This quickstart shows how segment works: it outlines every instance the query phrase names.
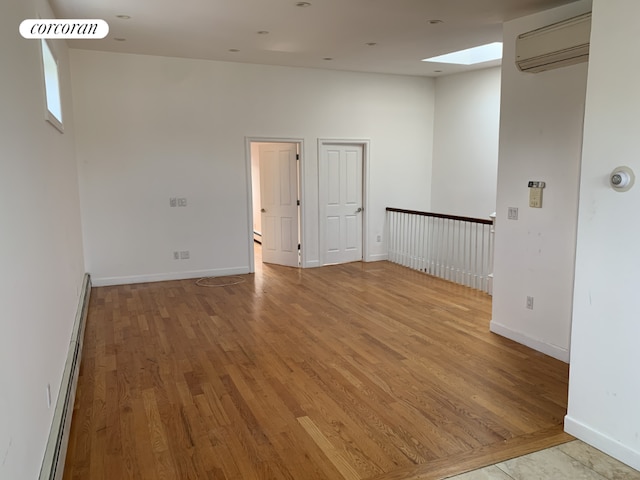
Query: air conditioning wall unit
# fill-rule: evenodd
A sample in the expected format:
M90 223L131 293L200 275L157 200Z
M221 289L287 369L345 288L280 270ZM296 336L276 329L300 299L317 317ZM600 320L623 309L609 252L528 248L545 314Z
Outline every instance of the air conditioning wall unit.
M516 64L519 69L524 72L536 73L588 61L589 55L591 24L591 12L575 17L519 35L516 40Z

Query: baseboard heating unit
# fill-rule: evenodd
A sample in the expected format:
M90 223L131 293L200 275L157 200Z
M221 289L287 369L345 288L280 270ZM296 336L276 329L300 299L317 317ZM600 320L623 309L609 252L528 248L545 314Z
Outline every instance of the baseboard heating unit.
M69 352L66 361L53 419L52 425L40 473L39 480L60 480L63 476L65 459L69 436L81 359L82 349L91 288L91 280L89 275L85 273L77 312L69 346Z

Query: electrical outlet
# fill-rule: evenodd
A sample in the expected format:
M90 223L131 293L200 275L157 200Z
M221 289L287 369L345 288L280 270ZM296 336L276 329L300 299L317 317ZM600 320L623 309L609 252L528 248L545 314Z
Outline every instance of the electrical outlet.
M174 260L179 260L180 258L179 252L174 250L173 255Z
M182 198L178 198L177 201L178 207L187 207L187 198L181 197Z
M180 259L188 259L190 258L190 254L189 251L179 251Z
M175 197L171 197L170 200L170 207L177 207L177 198Z
M518 220L518 208L516 207L508 207L508 219L511 220Z
M50 410L52 404L51 391L50 384L47 384L46 391L46 393L47 405Z
M532 310L533 310L534 301L534 297L530 296L527 296L526 303L526 308Z

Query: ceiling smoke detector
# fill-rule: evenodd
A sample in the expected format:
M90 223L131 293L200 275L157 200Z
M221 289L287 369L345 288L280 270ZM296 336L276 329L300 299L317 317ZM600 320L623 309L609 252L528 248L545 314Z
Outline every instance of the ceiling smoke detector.
M311 5L311 3L302 1L296 3L295 6L300 7L310 7Z

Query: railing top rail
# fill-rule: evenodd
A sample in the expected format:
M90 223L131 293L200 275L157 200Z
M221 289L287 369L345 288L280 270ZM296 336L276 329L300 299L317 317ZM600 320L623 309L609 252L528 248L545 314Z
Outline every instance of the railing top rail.
M426 212L410 210L387 207L386 211L424 216L454 220L475 223L491 225L493 221L489 219L483 219L468 217L450 215L430 212Z

